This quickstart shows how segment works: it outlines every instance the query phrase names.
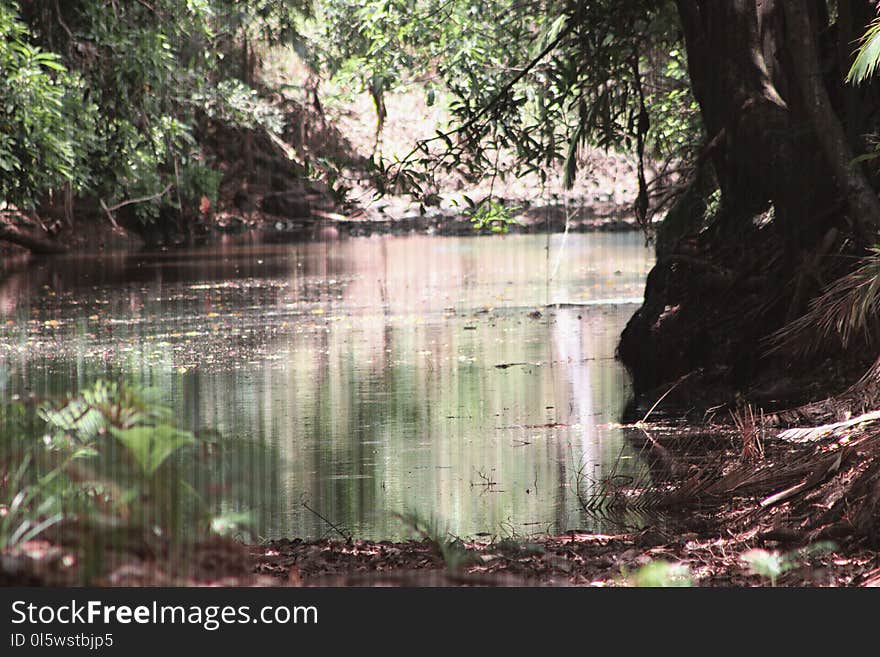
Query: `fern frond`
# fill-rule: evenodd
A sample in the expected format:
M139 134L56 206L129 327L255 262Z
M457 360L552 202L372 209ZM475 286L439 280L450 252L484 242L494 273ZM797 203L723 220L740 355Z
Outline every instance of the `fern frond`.
M856 52L856 57L846 78L846 83L860 84L873 75L880 63L880 17L870 23L865 34L861 39Z

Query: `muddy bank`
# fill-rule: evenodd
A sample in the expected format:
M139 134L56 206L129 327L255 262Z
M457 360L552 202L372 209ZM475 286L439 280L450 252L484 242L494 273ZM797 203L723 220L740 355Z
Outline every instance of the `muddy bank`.
M208 246L231 239L242 239L268 243L290 243L388 235L407 235L414 234L459 237L491 235L490 229L476 230L469 220L460 216L441 212L398 217L350 215L320 210L313 215L291 217L262 214L252 216L230 213L221 214L210 221L194 224L191 231L170 233L153 239L146 239L140 234L97 223L77 227L77 235L68 235L53 242L44 242L51 248L33 255L51 255L69 253L98 253L108 251L164 250L197 246ZM601 209L586 207L574 213L563 207L538 207L516 218L518 223L510 224L508 234L532 234L610 232L628 232L641 230L633 218L627 214L627 208ZM29 250L13 244L0 242L0 256L10 264L17 258L29 258Z
M472 236L493 234L487 227L477 231L469 219L451 211L433 210L423 215L412 214L395 217L374 211L353 213L349 216L337 213L319 212L314 217L293 219L267 217L253 224L256 234L271 241L388 235L420 234L444 236ZM640 228L628 213L629 208L582 206L573 211L565 206L538 206L514 216L515 222L508 226L508 234L568 233L636 231Z

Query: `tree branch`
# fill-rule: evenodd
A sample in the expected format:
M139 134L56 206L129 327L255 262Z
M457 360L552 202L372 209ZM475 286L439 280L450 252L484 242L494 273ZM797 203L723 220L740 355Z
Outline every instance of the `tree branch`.
M105 211L113 212L125 206L149 201L157 199L165 195L173 186L172 184L168 184L162 191L152 195L126 200L108 208L102 199L101 204Z
M417 142L416 146L398 163L399 168L409 162L410 158L429 143L442 139L447 139L451 135L464 132L475 125L477 121L493 110L504 97L508 95L515 85L521 81L527 74L561 43L564 38L575 28L576 22L572 20L567 23L554 40L550 43L497 92L495 96L474 115L463 124L450 132Z
M127 200L119 203L111 207L107 206L104 200L99 198L100 205L107 215L114 229L120 229L119 225L116 221L113 212L128 205L150 201L164 196L174 185L168 184L162 191L152 195Z

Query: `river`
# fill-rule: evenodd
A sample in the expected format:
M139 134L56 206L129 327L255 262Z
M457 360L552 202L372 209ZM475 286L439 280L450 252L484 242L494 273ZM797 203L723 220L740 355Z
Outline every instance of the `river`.
M286 245L230 243L198 250L60 257L7 271L0 284L0 399L52 398L77 391L100 378L125 379L156 388L178 415L179 424L219 443L239 446L213 474L216 511L251 511L257 537L318 537L334 533L328 522L363 539L396 539L411 535L395 514L410 512L436 518L457 536L491 533L510 537L601 526L601 520L583 512L577 492L610 473L635 473L642 465L615 424L630 392L626 373L613 357L618 335L639 304L653 256L638 233L488 237L389 236Z

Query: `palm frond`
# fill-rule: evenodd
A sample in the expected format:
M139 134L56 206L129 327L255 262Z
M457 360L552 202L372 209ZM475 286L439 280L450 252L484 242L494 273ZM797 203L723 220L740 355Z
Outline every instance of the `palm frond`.
M880 17L870 23L865 34L861 39L856 52L856 57L846 78L846 83L860 84L872 76L880 63Z
M837 338L841 347L848 348L857 334L862 334L867 341L870 337L871 320L880 314L880 248L875 248L870 255L866 256L858 268L829 285L821 295L812 300L806 314L784 326L770 336L768 353L790 350L796 354L805 356L816 353L830 340Z

